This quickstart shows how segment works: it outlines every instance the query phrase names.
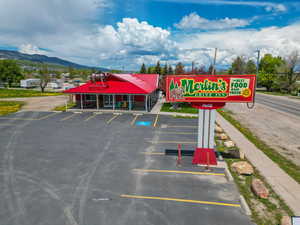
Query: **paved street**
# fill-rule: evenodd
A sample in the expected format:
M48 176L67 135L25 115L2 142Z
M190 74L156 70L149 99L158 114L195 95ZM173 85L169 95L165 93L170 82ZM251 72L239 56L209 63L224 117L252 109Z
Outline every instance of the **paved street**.
M68 225L95 225L99 224L112 225L143 225L147 224L172 225L200 224L227 225L248 225L252 224L249 218L242 211L239 200L239 194L233 182L228 182L224 175L224 168L214 168L212 172L208 173L201 167L191 166L191 157L184 157L182 167L176 167L176 156L164 156L165 149L176 149L178 143L184 142L183 149L194 149L196 139L196 119L175 118L171 116L122 114L122 115L108 113L100 114L86 113L20 112L6 117L0 117L0 221L0 225L31 225L35 224Z
M284 112L300 117L300 100L294 99L296 100L289 99L288 97L282 96L274 96L263 94L258 94L260 93L256 94L256 102L267 106L280 111L283 112Z

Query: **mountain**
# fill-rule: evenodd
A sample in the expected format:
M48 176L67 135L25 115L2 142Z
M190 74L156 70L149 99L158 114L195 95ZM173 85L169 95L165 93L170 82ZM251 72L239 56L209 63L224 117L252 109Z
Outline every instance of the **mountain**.
M34 54L33 55L21 53L16 51L6 50L0 50L0 59L6 59L23 60L35 62L40 63L52 64L57 65L68 67L72 67L78 69L94 69L104 71L108 71L110 70L106 68L96 67L91 67L78 64L65 60L61 59L57 57L49 57L44 55Z

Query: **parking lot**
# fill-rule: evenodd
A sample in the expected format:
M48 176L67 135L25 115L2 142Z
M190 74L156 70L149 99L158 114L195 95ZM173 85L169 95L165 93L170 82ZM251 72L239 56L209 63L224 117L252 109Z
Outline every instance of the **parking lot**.
M223 168L215 168L207 173L204 167L191 166L191 156L184 157L181 168L176 165L176 156L164 156L165 149L177 149L177 144L182 144L182 148L190 150L194 149L196 145L197 127L197 119L176 118L171 116L144 114L80 113L66 112L62 113L50 112L20 112L6 117L0 117L0 221L0 225L36 225L40 224L63 225L96 225L100 224L111 225L123 224L130 225L137 224L174 225L195 224L228 225L252 224L249 217L244 214L239 201L239 194L233 182L229 182L225 177Z

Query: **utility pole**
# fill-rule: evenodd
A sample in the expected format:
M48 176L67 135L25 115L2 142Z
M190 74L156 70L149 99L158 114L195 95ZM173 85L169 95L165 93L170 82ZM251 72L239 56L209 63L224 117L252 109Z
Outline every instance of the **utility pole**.
M217 50L219 49L215 48L214 61L213 62L212 75L215 75L216 69L215 68L216 64L217 52Z
M192 69L191 73L194 73L194 61L192 61Z
M256 72L256 76L258 76L259 70L260 54L260 50L257 50L257 61Z

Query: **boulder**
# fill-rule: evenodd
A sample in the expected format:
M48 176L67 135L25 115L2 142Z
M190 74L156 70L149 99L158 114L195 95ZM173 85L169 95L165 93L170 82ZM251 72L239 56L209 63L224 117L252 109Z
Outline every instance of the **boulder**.
M225 147L230 148L235 146L234 142L232 141L225 141L224 144Z
M244 161L239 161L241 162L236 162L231 165L231 168L240 175L242 174L245 175L249 175L253 174L254 171L253 168L248 162Z
M222 140L227 140L228 138L228 136L224 133L218 133L217 132L216 137Z
M251 184L251 188L255 195L256 195L261 198L266 199L268 198L269 192L269 191L264 184L260 179L253 179Z
M281 222L280 225L292 225L291 221L291 217L286 215L285 215L281 218Z
M216 133L223 133L223 130L220 126L216 125L215 130Z

